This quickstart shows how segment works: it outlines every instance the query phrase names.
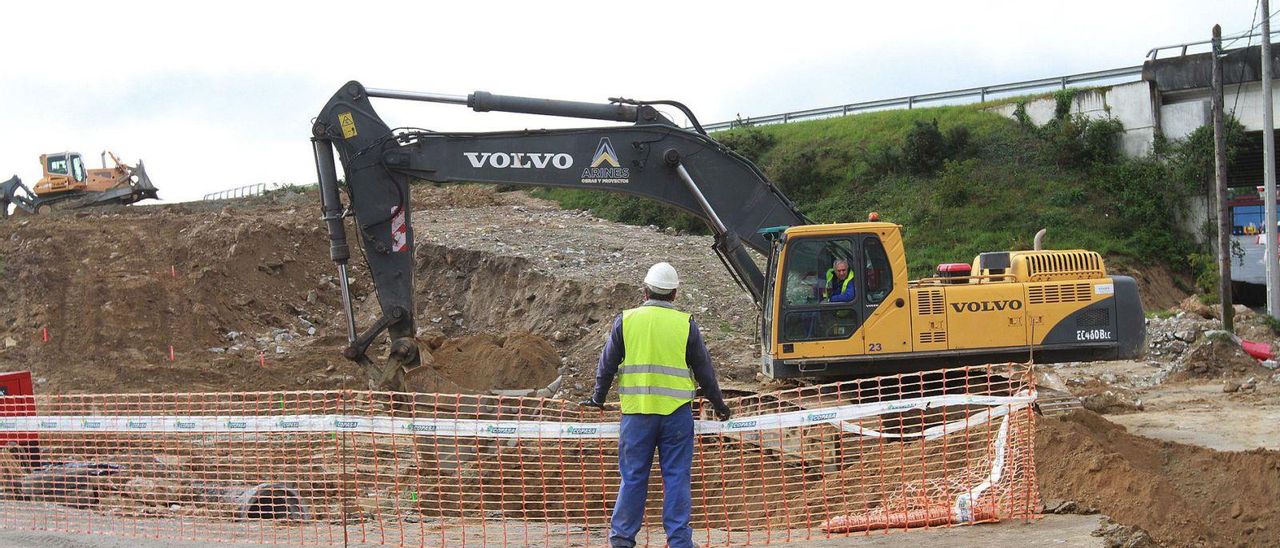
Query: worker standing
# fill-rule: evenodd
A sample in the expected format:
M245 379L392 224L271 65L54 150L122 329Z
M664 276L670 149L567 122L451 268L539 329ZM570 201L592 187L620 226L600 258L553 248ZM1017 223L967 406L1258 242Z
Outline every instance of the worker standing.
M619 468L621 483L611 520L610 546L631 548L636 545L635 538L642 524L654 452L657 448L664 487L663 523L670 548L688 548L693 546L690 516L692 508L691 483L694 425L690 404L695 394L695 380L704 390L719 420L728 420L731 413L724 401L707 351L695 322L690 315L674 308L673 303L679 284L678 273L669 263L661 262L651 266L644 279L644 303L639 307L627 310L617 317L601 354L593 397L580 403L602 409L611 384L617 374L622 413L619 436Z

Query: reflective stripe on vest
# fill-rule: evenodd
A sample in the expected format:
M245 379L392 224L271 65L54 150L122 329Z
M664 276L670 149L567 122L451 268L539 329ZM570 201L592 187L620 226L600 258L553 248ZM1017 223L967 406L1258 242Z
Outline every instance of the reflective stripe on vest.
M690 328L690 315L676 310L659 306L643 306L623 311L623 336L624 358L619 368L618 383L622 412L626 414L651 414L668 415L694 398L696 387L686 361L686 351Z
M835 277L834 269L829 269L826 274L826 284L823 289L823 298L829 298L831 295L831 283ZM848 272L842 284L840 290L837 294L842 294L846 291L849 284L853 279L852 273Z

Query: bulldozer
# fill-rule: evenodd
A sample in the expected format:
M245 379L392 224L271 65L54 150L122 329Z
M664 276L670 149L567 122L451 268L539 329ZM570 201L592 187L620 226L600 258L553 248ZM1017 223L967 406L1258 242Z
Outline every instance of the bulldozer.
M158 199L158 190L152 183L141 160L134 166L123 163L112 151L103 151L101 155L103 167L98 169L87 169L79 152L67 152L44 154L39 157L44 176L32 188L28 188L17 175L0 184L0 217L8 217L11 205L30 214L44 214L54 209L72 209L108 205L127 205L146 199ZM108 156L114 165L107 167Z
M409 204L410 181L558 187L627 193L667 204L703 219L716 238L712 247L730 274L754 300L760 313L761 373L770 378L845 378L915 372L1034 356L1040 362L1136 358L1143 353L1146 323L1135 279L1109 273L1100 254L1086 250L1043 250L1000 250L982 253L970 262L938 264L936 276L910 281L902 226L872 218L865 222L814 224L759 168L706 133L690 110L679 102L612 99L607 104L495 95L481 90L465 96L370 88L351 81L336 92L313 123L312 140L332 258L337 264L349 336L344 356L365 366L374 389L397 389L402 371L419 363L413 312L414 239ZM409 129L393 130L373 110L371 98L465 105L478 112L497 111L608 121L624 125L562 129L451 133ZM366 331L356 332L347 277L348 248L344 221L353 216L383 312ZM856 298L839 302L823 292L841 262L854 279ZM391 339L389 364L375 365L365 354L371 343L385 331ZM658 105L677 108L692 122L692 130L680 127L656 109ZM341 184L335 164L335 149L346 179Z

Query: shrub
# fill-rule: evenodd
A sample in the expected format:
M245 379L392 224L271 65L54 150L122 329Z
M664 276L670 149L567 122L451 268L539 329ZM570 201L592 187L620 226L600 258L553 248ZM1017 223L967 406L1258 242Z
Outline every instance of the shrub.
M1069 88L1054 92L1055 106L1054 118L1060 120L1064 120L1070 115L1070 111L1077 92L1075 89Z
M1082 130L1080 135L1082 156L1079 161L1088 162L1114 163L1120 157L1120 150L1121 136L1124 131L1123 124L1117 119L1108 117L1101 119L1089 119L1081 124Z
M1076 187L1070 188L1062 188L1055 191L1049 195L1048 204L1059 207L1069 207L1083 204L1086 200L1086 195L1084 189Z
M877 176L883 176L895 173L899 170L902 163L902 157L898 150L892 146L876 146L868 152L867 159L867 165L872 175Z
M937 119L930 122L916 121L914 126L906 136L902 152L902 161L907 170L916 174L931 174L935 172L941 167L947 156L947 149L946 142L938 127Z
M1113 163L1120 157L1119 150L1120 136L1124 131L1123 124L1115 118L1092 119L1080 113L1051 120L1038 130L1042 138L1049 145L1048 150L1054 163L1063 167L1085 168L1097 163Z
M776 145L776 137L753 126L744 126L743 128L717 135L718 141L731 150L758 164L763 156Z
M967 204L974 198L974 190L981 183L974 180L975 162L974 160L955 162L947 162L944 170L935 185L935 196L939 206L946 208L957 208Z
M973 148L971 142L971 134L969 128L965 126L951 126L946 133L946 152L948 159L962 159L971 156L973 152Z
M815 202L834 190L843 191L847 189L846 179L843 175L852 163L847 150L832 144L811 142L802 144L781 154L775 154L772 162L763 169L766 173L790 199L798 203Z
M1206 295L1217 296L1220 277L1218 270L1218 263L1216 255L1209 253L1192 253L1187 256L1187 263L1190 268L1195 280L1196 289Z
M1029 116L1026 111L1026 105L1025 101L1019 101L1016 105L1013 114L1014 119L1018 122L1018 125L1025 130L1034 130L1036 126Z

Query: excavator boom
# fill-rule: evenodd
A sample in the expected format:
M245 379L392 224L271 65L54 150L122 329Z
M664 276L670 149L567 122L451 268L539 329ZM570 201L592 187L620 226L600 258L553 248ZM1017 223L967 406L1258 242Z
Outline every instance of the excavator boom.
M341 278L349 255L346 244L332 149L336 149L343 168L350 205L379 295L383 316L374 329L358 335L350 320L348 357L359 361L382 326L391 331L394 355L398 339L412 344L412 230L407 186L414 180L573 188L622 192L647 198L679 208L704 220L716 235L715 249L728 269L759 304L764 298L765 278L747 248L766 254L771 246L760 229L807 224L808 220L754 165L703 133L678 128L651 105L641 102L600 104L504 96L478 92L465 97L366 88L352 81L336 92L313 125L313 139L333 259L339 263ZM423 130L393 131L373 110L370 97L464 104L477 111L505 111L631 123L624 126L476 133L440 133ZM389 381L395 373L383 370L378 376Z

